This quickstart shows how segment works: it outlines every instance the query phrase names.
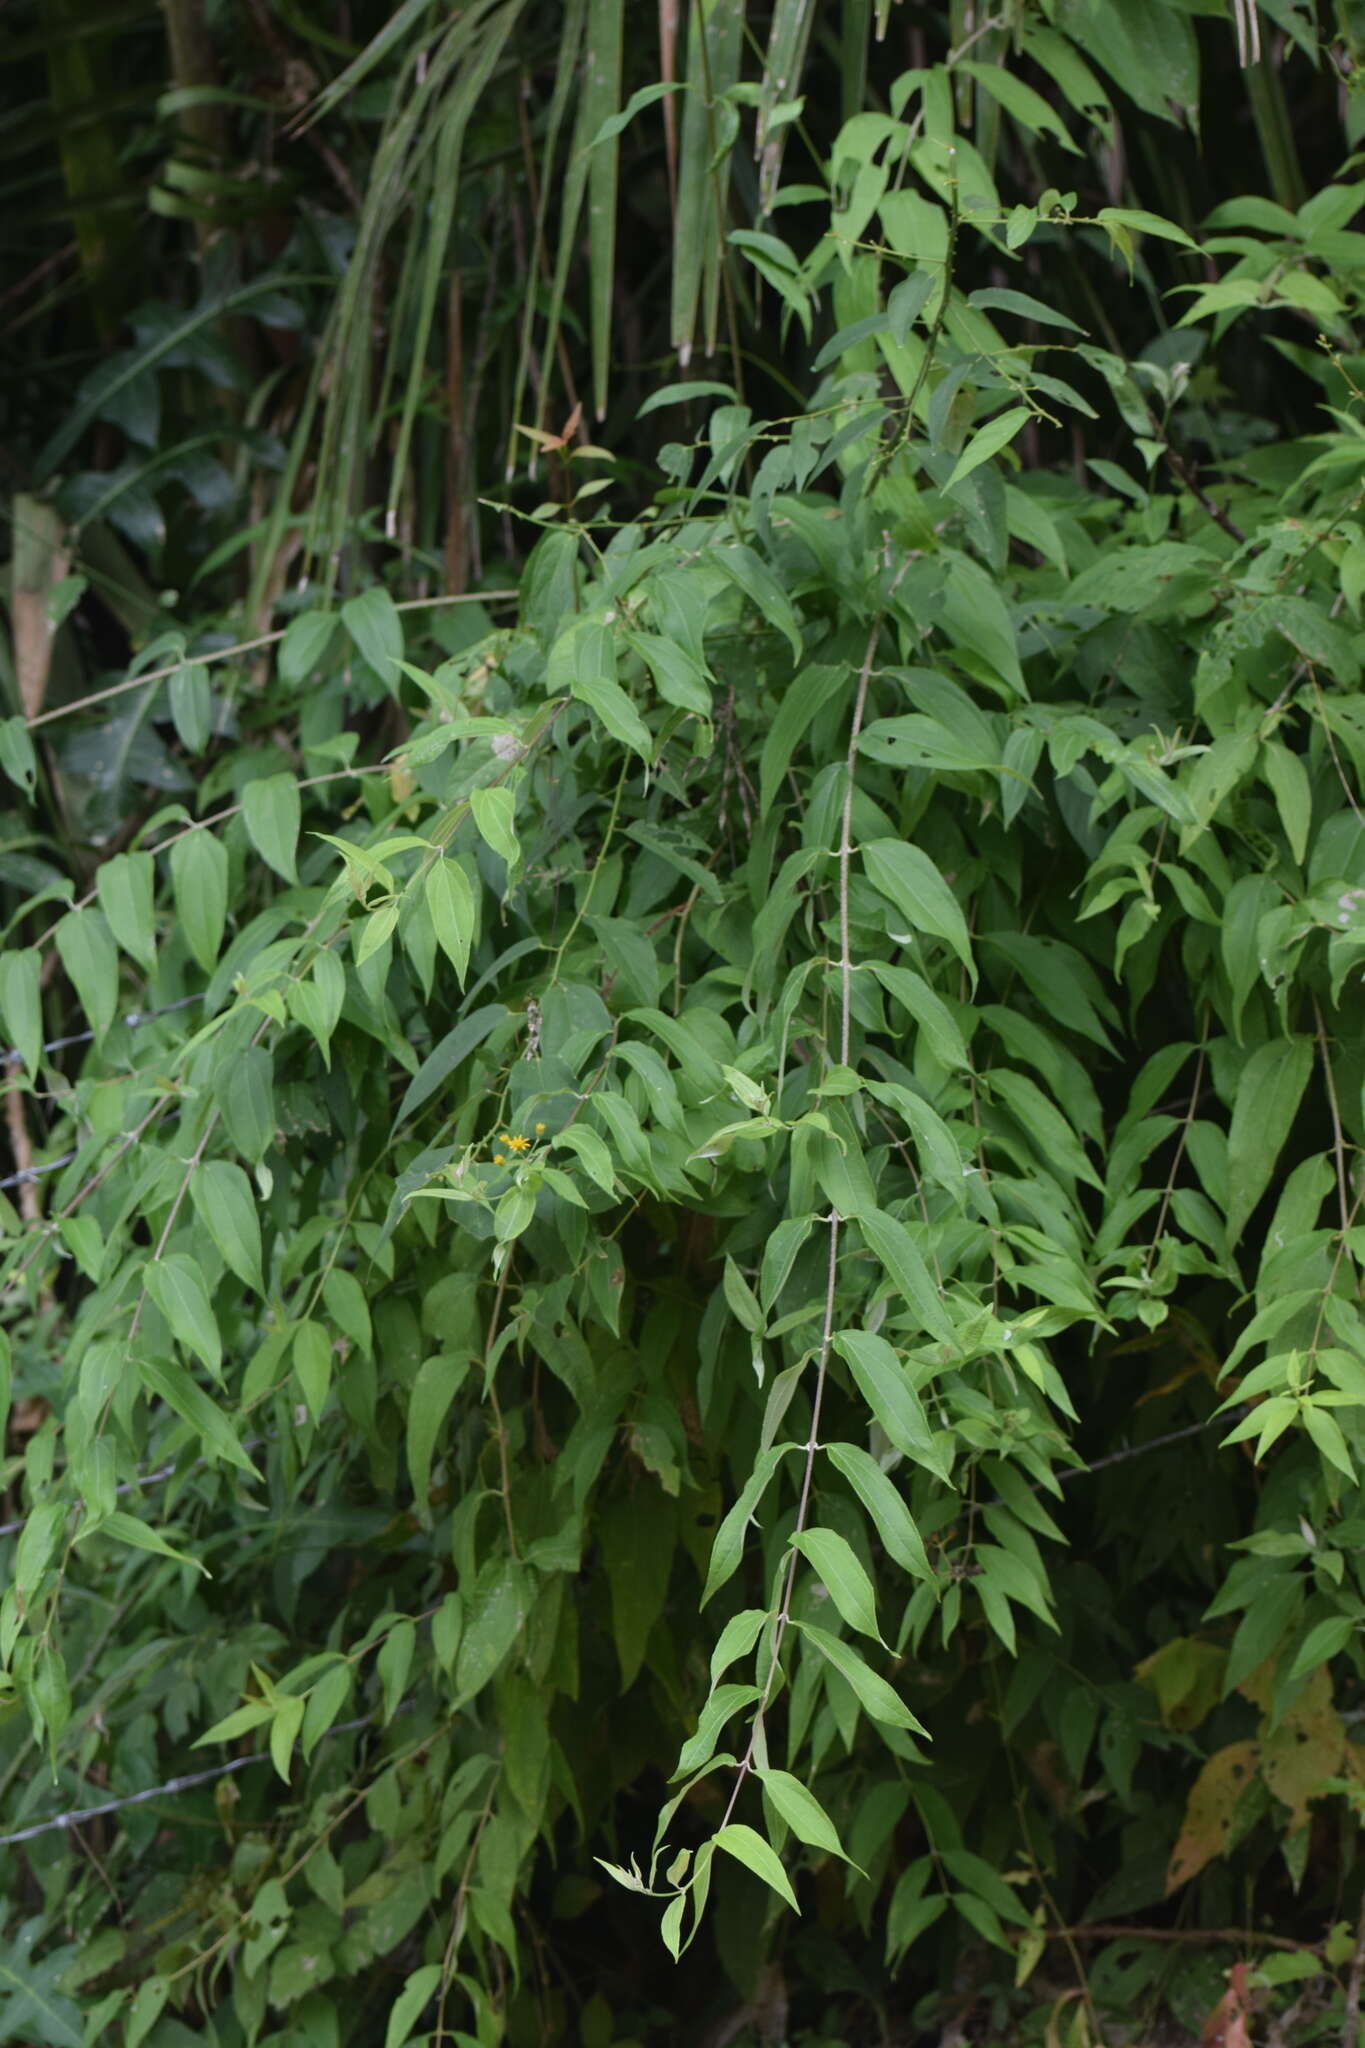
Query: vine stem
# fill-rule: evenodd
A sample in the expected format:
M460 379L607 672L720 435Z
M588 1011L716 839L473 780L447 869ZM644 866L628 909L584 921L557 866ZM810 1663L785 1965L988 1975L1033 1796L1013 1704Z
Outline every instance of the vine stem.
M1313 997L1313 1010L1324 1079L1328 1096L1333 1134L1333 1148L1342 1234L1343 1238L1350 1227L1352 1208L1349 1193L1346 1160L1346 1147L1326 1028L1318 1000Z
M1249 1928L1222 1928L1206 1929L1096 1923L1068 1927L1056 1927L1043 1930L1045 1939L1072 1942L1096 1940L1133 1940L1200 1945L1225 1944L1243 1946L1255 1944L1288 1952L1322 1954L1324 1945Z
M834 1322L838 1257L843 1218L832 1208L828 1219L829 1249L822 1329L812 1398L811 1421L804 1453L801 1488L763 1692L754 1715L745 1751L738 1766L721 1825L729 1824L746 1779L751 1772L780 1665L780 1654L789 1623L800 1553L794 1544L807 1525ZM849 886L852 846L852 816L858 742L864 715L869 681L887 605L909 563L903 564L873 620L860 672L850 731L838 853L840 953L840 1064L848 1065L851 1041L852 965L849 917Z

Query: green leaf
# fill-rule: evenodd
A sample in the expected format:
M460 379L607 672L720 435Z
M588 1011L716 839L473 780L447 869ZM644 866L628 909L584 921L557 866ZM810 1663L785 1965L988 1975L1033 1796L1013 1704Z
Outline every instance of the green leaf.
M168 1323L177 1341L199 1358L216 1378L221 1377L222 1343L202 1275L196 1262L186 1254L170 1254L148 1262L143 1271L147 1292Z
M860 1656L840 1640L813 1624L793 1620L792 1626L797 1627L829 1663L846 1679L866 1711L873 1719L923 1736L926 1732L888 1684L868 1667Z
M1307 1433L1328 1463L1341 1472L1354 1486L1359 1476L1341 1429L1325 1408L1315 1405L1310 1401L1303 1406L1302 1420Z
M780 1297L797 1259L817 1220L813 1214L795 1217L784 1217L772 1232L765 1245L760 1271L759 1299L764 1310L770 1312Z
M12 1581L24 1602L30 1601L52 1558L68 1514L67 1503L60 1501L47 1501L33 1509L24 1522L15 1551Z
M247 830L256 849L271 868L290 884L297 881L296 853L301 819L301 799L295 778L286 772L251 780L242 791L242 809Z
M782 695L778 708L767 730L759 760L759 815L766 817L785 778L798 745L822 710L852 689L854 677L846 665L812 664L799 668Z
M710 1685L713 1692L721 1678L734 1662L752 1651L765 1625L772 1617L768 1609L747 1609L729 1617L711 1654L709 1677Z
M1257 1048L1248 1059L1238 1080L1228 1138L1228 1203L1227 1232L1229 1248L1235 1247L1249 1218L1270 1185L1277 1161L1292 1128L1313 1066L1313 1041L1301 1036L1274 1040Z
M438 1042L413 1078L399 1107L395 1125L401 1124L421 1107L459 1065L486 1040L497 1026L508 1022L510 1013L504 1004L497 1003L482 1006L463 1019Z
M376 1660L376 1669L380 1679L383 1699L383 1724L390 1722L400 1703L412 1664L416 1646L416 1627L410 1619L402 1618L393 1625L380 1648Z
M333 1264L323 1279L322 1295L328 1311L337 1326L350 1341L366 1354L372 1352L372 1333L370 1313L364 1290L354 1272Z
M279 645L276 658L280 680L291 685L306 680L320 662L331 640L338 621L335 613L319 610L309 610L298 615L287 628Z
M553 1142L555 1149L566 1149L574 1153L591 1179L609 1197L616 1198L618 1191L614 1166L608 1147L598 1133L587 1126L580 1123L568 1126L556 1135Z
M274 1709L270 1703L263 1701L249 1701L223 1718L198 1738L192 1746L199 1747L214 1742L236 1741L243 1735L263 1725L271 1719Z
M474 1698L497 1672L526 1623L527 1609L525 1575L514 1559L491 1559L481 1572L468 1608L455 1670L455 1696L459 1704Z
M155 963L154 863L148 853L124 853L103 862L97 871L96 884L99 903L115 939L134 960L150 971Z
M275 1700L269 1736L269 1755L276 1774L286 1786L290 1783L292 1755L295 1742L300 1732L306 1709L305 1701L299 1697L287 1695Z
M170 679L167 693L177 734L187 751L193 755L202 754L212 734L213 720L213 702L207 667L203 662L185 662Z
M273 1087L273 1060L263 1046L249 1046L222 1067L215 1078L215 1095L234 1150L253 1163L260 1160L273 1141L276 1127Z
M197 1432L206 1455L219 1457L259 1481L261 1476L241 1446L228 1419L182 1367L167 1360L142 1359L138 1363L138 1373L147 1390L165 1402Z
M972 77L1014 120L1031 133L1051 135L1061 146L1074 153L1077 147L1055 109L1037 92L1003 64L985 63L962 59L958 67Z
M463 1603L456 1592L446 1595L432 1617L432 1643L438 1664L448 1677L452 1677L463 1626Z
M630 1498L614 1501L597 1510L597 1535L610 1593L612 1632L620 1673L620 1690L625 1693L635 1683L646 1657L650 1635L665 1607L678 1515L675 1502L657 1486L643 1481Z
M118 991L118 962L116 949L106 920L100 910L69 911L54 927L53 936L58 953L96 1036L101 1038L112 1024L117 1009Z
M1109 206L1100 209L1096 218L1101 225L1117 225L1127 229L1148 234L1177 243L1192 250L1198 248L1186 231L1173 222L1145 210Z
M225 847L205 828L197 828L180 837L171 848L170 865L176 914L195 959L205 971L211 973L217 964L226 921L228 892L229 862Z
M0 768L14 785L31 799L36 786L37 758L26 720L20 715L0 720Z
M765 1326L765 1318L760 1304L732 1258L727 1254L724 1265L722 1282L724 1298L732 1313L743 1328L752 1335L761 1335Z
M575 621L554 643L547 666L547 686L557 694L563 691L587 705L611 736L640 755L647 762L652 759L653 741L632 701L618 681L614 628L603 617L587 614Z
M1319 1622L1310 1629L1295 1657L1288 1674L1291 1683L1301 1677L1324 1666L1340 1653L1360 1631L1360 1622L1357 1617L1346 1615L1333 1615Z
M391 2007L385 2037L384 2048L405 2048L424 2009L435 1995L442 1981L442 1966L438 1963L421 1966L409 1974L401 1991Z
M15 949L0 950L0 1010L9 1039L30 1076L36 1077L42 1056L43 1034L41 995L41 956L35 948Z
M161 1976L152 1976L144 1979L138 1988L128 2015L123 2048L138 2048L159 2017L169 1997L170 1987L168 1980Z
M31 2048L82 2048L85 2040L81 2010L66 1991L74 1951L64 1946L37 1960L32 1955L33 1944L46 1923L45 1916L33 1916L15 1932L7 1932L0 1953L0 2018L7 2041L31 2044Z
M437 941L452 963L462 985L466 981L471 947L477 932L477 908L475 895L460 863L452 858L440 857L428 871L424 887L425 901L431 916Z
M477 788L470 793L470 805L476 827L488 846L512 868L519 860L519 848L514 824L515 800L511 791L503 787Z
M814 1567L845 1623L881 1643L882 1639L876 1617L875 1593L870 1579L852 1547L844 1537L829 1529L814 1527L793 1536L792 1545Z
M262 1266L262 1244L257 1202L245 1172L231 1161L217 1160L201 1163L191 1179L191 1195L195 1211L230 1270L263 1297L265 1290Z
M742 1823L729 1823L718 1830L713 1839L716 1846L743 1864L766 1883L796 1911L800 1910L794 1893L778 1856L769 1843L751 1827Z
M961 960L975 986L976 974L966 922L959 904L937 867L922 849L902 840L886 839L866 843L861 850L869 879L911 929L945 940Z
M1008 1109L1037 1153L1060 1173L1078 1178L1097 1189L1102 1189L1103 1183L1086 1156L1080 1142L1059 1110L1030 1078L1003 1067L992 1068L989 1079L990 1089Z
M188 1564L207 1577L211 1576L207 1566L191 1553L174 1548L159 1531L116 1508L95 1522L82 1525L76 1541L83 1541L88 1534L107 1537L145 1551L171 1559L180 1564Z
M468 1372L471 1362L468 1357L441 1353L425 1360L419 1367L408 1397L406 1436L406 1453L414 1498L420 1512L426 1510L431 1467L442 1424L453 1400Z
M946 493L1009 443L1033 415L1031 407L1017 406L1008 409L988 422L974 434L963 449L942 489Z
M499 1199L494 1212L494 1237L499 1244L510 1243L524 1233L534 1219L536 1203L535 1193L526 1186L518 1184L508 1188Z
M747 1526L783 1457L797 1446L789 1443L772 1447L760 1454L738 1497L722 1521L714 1540L701 1605L705 1605L716 1591L731 1577L740 1560Z
M331 1339L324 1325L312 1319L304 1319L296 1327L292 1342L292 1365L310 1414L315 1421L319 1418L330 1390L334 1361Z
M862 1210L857 1219L865 1240L887 1272L906 1307L916 1315L925 1333L950 1346L955 1341L953 1325L926 1264L907 1226L879 1209Z
M716 548L707 555L708 564L728 577L746 595L769 624L789 641L794 658L799 662L804 652L801 629L790 599L781 582L749 547L729 545Z
M840 1842L837 1831L825 1810L803 1782L786 1771L772 1767L759 1767L756 1772L775 1810L802 1842L850 1861Z
M1312 801L1308 774L1301 757L1279 742L1265 742L1262 749L1262 762L1266 778L1273 792L1283 828L1295 862L1302 864L1306 856L1312 818Z
M636 419L643 418L657 409L679 403L691 403L709 397L717 397L733 403L737 395L732 385L712 380L698 380L669 384L652 391L638 407Z
M323 1054L325 1062L330 1066L330 1043L344 1005L346 984L345 968L332 951L325 948L316 955L308 981L290 981L286 996L289 1012L311 1033Z
M363 658L387 686L396 688L398 679L396 669L404 654L404 637L401 616L387 591L376 585L344 603L341 609L341 620Z
M631 630L626 636L629 645L645 662L660 694L665 701L703 718L710 718L713 709L711 691L702 665L687 649L661 635Z
M878 1540L896 1565L937 1587L937 1578L929 1562L922 1538L895 1483L865 1448L851 1444L825 1444L825 1454L852 1486L869 1514Z
M947 1480L948 1474L907 1371L892 1347L881 1337L865 1331L844 1331L833 1336L833 1347L848 1364L859 1389L891 1445Z

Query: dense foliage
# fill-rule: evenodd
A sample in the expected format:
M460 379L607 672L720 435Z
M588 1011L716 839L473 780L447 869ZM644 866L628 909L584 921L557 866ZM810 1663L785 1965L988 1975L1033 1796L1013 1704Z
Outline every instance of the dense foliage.
M444 2042L1143 2041L1157 2022L1350 2043L1361 2003L1365 1390L1362 973L1365 964L1364 237L1356 231L1355 10L1168 0L962 8L697 5L654 52L626 39L623 0L482 0L436 20L415 4L336 31L300 8L246 9L253 53L193 7L134 21L43 4L6 53L34 92L9 141L27 270L5 358L11 528L0 1003L10 1054L3 1231L6 1571L0 1606L0 2041L321 2048Z

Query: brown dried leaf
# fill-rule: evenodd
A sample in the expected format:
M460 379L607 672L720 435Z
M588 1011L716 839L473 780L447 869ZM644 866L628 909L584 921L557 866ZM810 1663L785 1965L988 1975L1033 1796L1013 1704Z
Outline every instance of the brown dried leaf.
M1314 1672L1298 1701L1273 1732L1263 1732L1261 1747L1261 1772L1268 1789L1291 1810L1285 1833L1292 1835L1308 1825L1310 1800L1323 1779L1340 1775L1347 1761L1346 1729L1333 1703L1330 1671L1324 1668Z
M1247 1965L1239 1960L1228 1972L1228 1988L1223 1997L1209 2015L1200 2036L1201 2048L1253 2048L1248 2022L1250 2010L1247 1982Z
M1223 1647L1189 1637L1174 1638L1136 1666L1134 1676L1156 1694L1163 1726L1188 1732L1199 1725L1220 1699L1227 1652Z
M1167 1897L1224 1851L1231 1833L1238 1800L1259 1765L1260 1744L1247 1740L1228 1745L1207 1759L1190 1793L1182 1830L1168 1866L1165 1890Z
M68 573L71 561L63 546L64 529L54 507L35 497L20 492L13 501L14 543L11 598L14 658L20 705L25 717L31 720L42 710L49 676L54 630L47 609L50 592Z

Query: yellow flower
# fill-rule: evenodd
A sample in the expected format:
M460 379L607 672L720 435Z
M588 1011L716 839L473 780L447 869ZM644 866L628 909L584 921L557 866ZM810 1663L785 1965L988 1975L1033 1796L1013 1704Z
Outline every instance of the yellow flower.
M547 1127L544 1122L537 1122L535 1125L535 1134L539 1136L543 1135Z
M499 1136L497 1143L503 1146L508 1146L514 1142L508 1134L504 1133Z
M505 1155L500 1151L493 1154L493 1163L502 1166L505 1162Z
M530 1141L522 1135L511 1137L505 1141L513 1152L518 1153L523 1152L529 1148Z

